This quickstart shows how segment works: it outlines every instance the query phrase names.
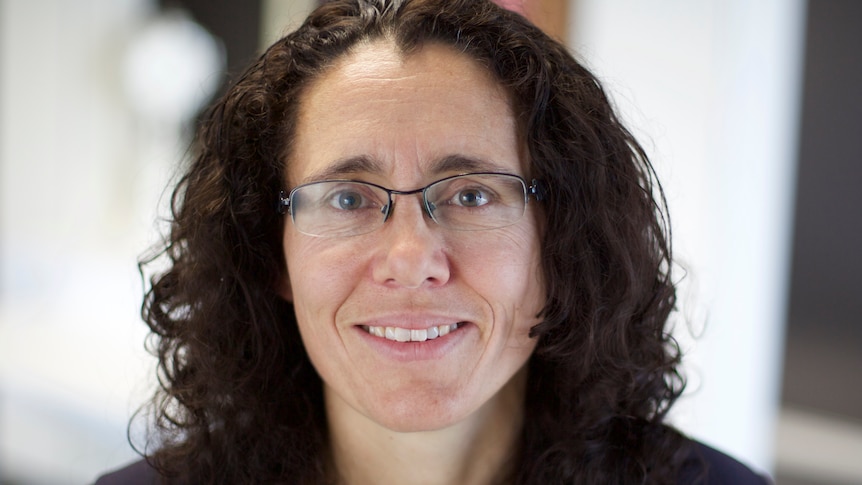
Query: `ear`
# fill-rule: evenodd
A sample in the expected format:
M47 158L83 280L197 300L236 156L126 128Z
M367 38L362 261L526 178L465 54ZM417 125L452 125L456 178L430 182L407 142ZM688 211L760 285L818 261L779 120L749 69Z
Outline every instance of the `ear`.
M292 303L293 301L292 288L291 288L289 275L286 271L277 284L277 293L286 301Z

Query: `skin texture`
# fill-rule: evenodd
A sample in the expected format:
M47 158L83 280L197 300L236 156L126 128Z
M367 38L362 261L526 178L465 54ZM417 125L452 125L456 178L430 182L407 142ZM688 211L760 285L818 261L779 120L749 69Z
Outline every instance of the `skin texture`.
M324 396L337 460L340 448L351 448L351 437L362 430L366 444L364 451L344 453L353 463L366 461L373 434L413 441L419 431L424 453L431 444L458 443L452 452L484 442L482 468L503 459L521 424L526 363L537 344L528 335L546 295L540 269L538 210L532 200L523 219L511 226L482 232L460 232L441 229L422 210L419 195L395 197L394 213L382 228L368 234L344 238L316 238L301 234L286 221L283 244L288 276L281 294L294 304L303 343L324 384ZM478 170L512 173L529 179L508 97L487 72L465 56L445 47L431 44L406 57L383 40L360 46L313 83L302 97L295 142L288 160L288 187L320 179L351 178L403 190L414 189L449 175ZM397 344L367 334L362 325L420 328L461 322L462 326L445 337L420 344ZM471 475L461 464L451 469Z

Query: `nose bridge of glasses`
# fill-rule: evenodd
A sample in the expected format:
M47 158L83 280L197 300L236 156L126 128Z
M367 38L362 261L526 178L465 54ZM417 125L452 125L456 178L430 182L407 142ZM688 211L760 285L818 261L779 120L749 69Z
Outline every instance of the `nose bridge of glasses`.
M395 196L405 196L418 195L419 203L423 214L434 220L433 213L433 209L426 197L427 187L405 191L389 189L387 191L389 195L389 204L384 209L384 222L390 218L393 212L396 198Z

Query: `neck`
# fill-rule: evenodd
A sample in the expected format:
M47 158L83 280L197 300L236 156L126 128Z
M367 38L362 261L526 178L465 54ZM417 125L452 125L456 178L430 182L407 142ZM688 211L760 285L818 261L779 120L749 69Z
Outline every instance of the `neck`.
M517 445L523 423L523 402L527 369L523 369L490 400L466 418L443 429L415 432L396 432L383 427L358 413L325 386L325 395L333 464L341 484L348 485L421 483L431 485L463 484L468 485L484 485L495 482L505 470Z

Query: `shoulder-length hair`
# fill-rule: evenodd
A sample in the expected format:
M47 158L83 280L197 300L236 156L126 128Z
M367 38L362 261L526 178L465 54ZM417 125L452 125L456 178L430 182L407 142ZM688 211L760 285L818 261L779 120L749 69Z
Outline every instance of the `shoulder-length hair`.
M525 426L510 480L519 483L651 483L673 481L685 453L685 440L661 421L682 390L678 350L666 326L676 295L670 277L671 253L662 193L645 153L619 121L598 81L561 46L526 20L485 0L336 0L321 5L299 29L273 44L206 113L199 126L191 161L173 194L171 231L159 254L168 258L169 269L152 277L142 312L152 332L151 347L158 358L160 388L153 401L156 449L149 459L165 476L196 483L317 483L327 481L327 434L320 384L301 343L292 306L277 294L286 270L281 244L284 221L274 208L291 152L299 102L307 86L359 43L385 39L407 55L432 42L450 46L485 67L509 91L530 161L530 177L545 181L541 261L548 292L539 323L530 333L539 343L530 361Z

